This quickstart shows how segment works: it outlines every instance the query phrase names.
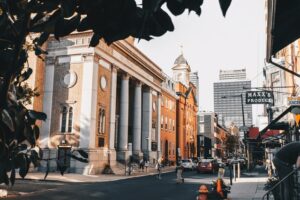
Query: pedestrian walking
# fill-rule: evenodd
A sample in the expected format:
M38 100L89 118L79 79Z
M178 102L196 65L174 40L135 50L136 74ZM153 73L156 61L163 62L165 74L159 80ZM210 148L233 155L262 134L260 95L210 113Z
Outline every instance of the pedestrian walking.
M177 185L179 183L184 183L184 179L182 175L183 173L184 168L183 167L179 165L179 166L176 167L176 178L177 176L176 181Z
M293 167L294 163L298 169L300 166L300 142L292 142L282 147L275 155L274 160L273 158L273 163L275 167L280 180L281 180L293 171ZM291 176L285 180L281 185L280 190L281 200L290 200L294 199L294 196L293 191L294 185L293 176Z
M139 162L139 165L140 171L144 172L144 168L145 162L143 158L141 158Z
M158 160L157 163L155 167L157 170L158 174L157 175L157 179L161 180L162 179L161 174L161 165Z
M150 164L148 160L146 160L145 163L145 170L147 173L147 170Z

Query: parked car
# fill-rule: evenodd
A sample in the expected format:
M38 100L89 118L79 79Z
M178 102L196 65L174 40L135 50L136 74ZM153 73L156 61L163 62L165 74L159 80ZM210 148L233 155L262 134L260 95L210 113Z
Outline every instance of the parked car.
M201 162L198 163L197 170L198 173L208 172L210 173L214 173L218 172L219 166L219 165L216 159L202 159Z
M193 159L184 159L182 160L181 161L181 166L185 169L194 170L195 169L197 165L191 160Z

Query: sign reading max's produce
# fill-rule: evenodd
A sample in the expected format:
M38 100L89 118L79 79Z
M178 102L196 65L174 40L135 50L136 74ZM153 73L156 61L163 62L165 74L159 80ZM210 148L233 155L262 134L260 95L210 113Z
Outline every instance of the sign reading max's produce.
M271 91L247 91L246 94L246 104L273 104L274 100L273 92Z

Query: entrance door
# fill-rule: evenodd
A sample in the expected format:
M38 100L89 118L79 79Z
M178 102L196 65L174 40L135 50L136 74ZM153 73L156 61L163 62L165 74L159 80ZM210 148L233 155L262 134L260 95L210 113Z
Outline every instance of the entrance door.
M167 162L168 158L168 150L169 152L168 147L168 140L166 140L165 143L165 151L164 160L166 160Z

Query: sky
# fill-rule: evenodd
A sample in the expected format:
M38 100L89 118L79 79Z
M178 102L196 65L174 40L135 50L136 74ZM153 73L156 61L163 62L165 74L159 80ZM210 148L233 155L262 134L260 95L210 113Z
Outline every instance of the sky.
M218 82L219 69L237 69L246 68L247 74L247 78L252 81L252 87L261 86L262 80L262 70L264 66L265 52L265 13L263 0L233 0L225 18L223 16L217 0L204 0L202 7L202 12L200 17L193 13L188 14L187 10L183 15L172 18L175 28L174 32L169 32L162 36L149 41L141 40L135 45L143 52L165 72L172 77L171 69L175 60L181 53L181 44L183 47L183 53L191 67L192 71L198 71L199 77L199 110L213 111L213 82ZM254 108L254 114L257 113L259 108Z

